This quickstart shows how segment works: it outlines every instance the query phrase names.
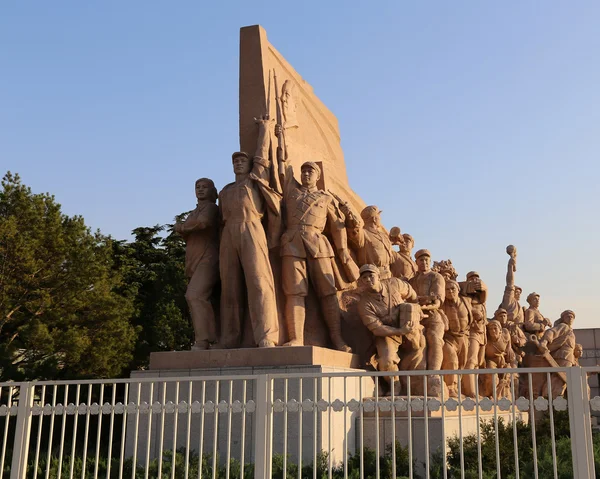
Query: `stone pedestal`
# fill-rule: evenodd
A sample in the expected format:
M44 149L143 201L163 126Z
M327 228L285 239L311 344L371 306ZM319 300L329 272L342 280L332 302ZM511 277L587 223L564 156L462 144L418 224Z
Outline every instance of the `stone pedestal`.
M342 462L344 451L356 452L356 413L347 410L336 412L329 409L325 412L319 411L317 404L320 399L329 402L344 398L344 390L348 400L374 394L374 384L371 378L316 377L286 378L297 373L320 377L323 373L351 373L359 362L359 356L318 347L306 347L171 352L151 353L150 370L132 372L131 378L144 380L155 379L156 382L141 382L139 387L132 385L128 402L147 404L151 412L153 403L171 404L166 411L173 410L178 403L177 412L132 414L127 417L127 454L132 457L137 437L137 462L143 465L149 445L150 458L158 457L161 441L163 451L186 447L189 429L190 449L198 453L201 447L204 454L212 454L216 448L221 465L225 462L228 447L231 457L240 461L244 442L244 463L254 462L256 447L256 429L264 418L265 400L261 401L259 375L275 375L270 381L273 402L310 399L316 406L310 411L299 407L286 413L276 410L268 420L272 422L272 454L284 454L285 449L290 461L297 463L300 452L303 464L312 463L315 451L331 451L334 462ZM240 411L242 403L246 405L246 412ZM204 415L201 411L200 404L204 404Z
M426 436L429 443L430 460L436 454L449 452L448 440L454 437L465 437L469 435L477 434L477 425L483 421L494 421L494 411L485 411L479 410L479 415L475 410L469 411L461 410L450 411L446 409L443 418L441 411L411 411L410 417L407 411L396 411L394 419L390 411L385 412L380 411L378 416L379 432L377 437L376 425L377 419L375 412L365 412L363 416L364 432L363 440L365 446L375 451L378 439L381 456L393 444L395 432L395 439L405 448L412 442L412 453L416 463L415 472L421 475L425 474L424 466L426 455ZM513 421L513 411L503 411L497 410L497 417L510 425ZM528 413L516 410L516 420L528 421ZM361 434L360 418L357 418L357 442ZM391 429L393 420L395 420L395 431ZM409 435L409 422L411 427Z

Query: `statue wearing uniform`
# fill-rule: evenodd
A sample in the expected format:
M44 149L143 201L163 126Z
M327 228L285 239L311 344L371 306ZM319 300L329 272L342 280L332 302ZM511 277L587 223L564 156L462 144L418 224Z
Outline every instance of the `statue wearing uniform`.
M282 275L283 290L286 298L285 316L289 340L287 346L304 346L305 301L309 288L309 280L319 299L322 313L329 330L330 337L335 349L347 352L352 351L341 336L341 317L334 271L334 250L324 233L326 229L333 239L337 254L341 262L358 270L348 250L344 217L334 203L334 197L316 187L321 173L318 164L309 161L301 165L301 184L294 178L292 166L284 158L280 158L283 164L280 170L286 214L286 230L281 239ZM276 126L276 135L280 134L280 127Z
M425 347L425 340L420 322L420 309L418 305L409 306L404 302L416 302L417 298L415 291L406 281L396 278L391 278L386 281L381 281L381 274L378 266L370 264L361 266L359 284L362 290L358 306L359 315L363 323L374 336L374 341L377 352L377 370L382 371L415 370L425 369L424 351ZM400 394L400 383L397 378L385 377L396 394ZM400 312L405 305L409 311ZM412 383L415 387L419 383L418 379ZM410 316L404 319L403 314ZM412 392L417 392L413 387Z
M380 279L385 280L391 278L392 274L390 270L390 265L398 259L399 254L393 248L388 234L381 224L380 210L375 206L367 206L361 212L362 223L353 213L346 203L340 203L340 208L346 217L346 223L348 238L356 253L358 265L372 264L378 267L380 271Z
M232 159L236 180L223 188L219 195L219 206L223 226L221 236L219 264L222 285L221 298L221 331L220 348L237 348L241 345L247 296L247 305L255 343L260 347L271 347L276 345L279 336L277 310L273 275L268 253L267 237L262 221L270 205L270 200L265 185L270 176L268 154L270 136L268 130L269 119L256 120L259 125L259 134L256 154L252 160L245 152L237 152L232 155Z

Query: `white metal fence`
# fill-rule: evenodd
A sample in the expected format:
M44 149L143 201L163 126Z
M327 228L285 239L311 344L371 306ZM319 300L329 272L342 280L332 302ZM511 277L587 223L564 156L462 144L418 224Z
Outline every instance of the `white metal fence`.
M371 372L295 373L115 380L0 383L0 478L110 477L119 478L307 478L447 478L490 477L523 478L596 477L594 458L600 459L600 442L593 433L593 414L600 409L600 397L588 398L588 375L600 373L600 367L588 368L553 368L459 371L458 380L459 393L471 374L476 388L487 373L494 379L492 397L449 397L445 387L434 397L427 391L457 371L395 373L401 386L390 387L391 374ZM567 383L567 395L552 397L552 387L561 372ZM543 384L544 395L529 394L535 384ZM507 387L501 398L498 392L500 379Z

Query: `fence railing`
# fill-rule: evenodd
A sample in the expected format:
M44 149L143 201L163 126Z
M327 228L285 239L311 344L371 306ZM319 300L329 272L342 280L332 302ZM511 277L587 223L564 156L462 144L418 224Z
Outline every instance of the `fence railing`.
M501 477L530 478L595 478L595 458L600 462L600 441L593 431L593 414L600 413L600 397L589 398L588 375L600 374L600 368L571 368L504 369L459 371L419 371L388 373L358 371L289 373L218 376L166 377L113 380L0 383L0 478L108 477L113 478L315 478L409 478ZM476 388L475 398L463 395L466 383ZM459 391L455 394L443 384L454 383ZM566 381L567 394L557 392Z

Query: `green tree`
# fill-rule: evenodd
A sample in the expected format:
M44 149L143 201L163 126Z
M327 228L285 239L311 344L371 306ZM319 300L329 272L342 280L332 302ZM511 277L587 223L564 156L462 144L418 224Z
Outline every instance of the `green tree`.
M70 217L61 213L61 207L50 194L33 194L30 188L22 184L19 176L8 173L2 178L0 196L0 380L52 379L82 377L113 377L119 375L131 360L137 332L128 319L135 313L133 305L135 288L124 288L121 270L114 265L112 241L98 232L92 233L80 216Z
M185 275L185 244L180 236L173 232L173 225L141 227L132 230L135 238L132 242L121 241L113 243L113 255L116 267L123 272L125 280L122 293L126 295L132 292L136 293L135 310L131 319L132 323L141 330L136 344L134 358L131 369L143 368L147 366L151 352L189 349L193 341L193 331L185 297L187 282Z

